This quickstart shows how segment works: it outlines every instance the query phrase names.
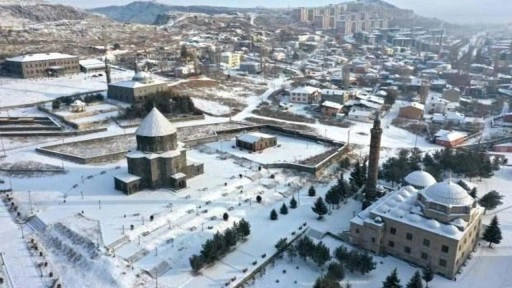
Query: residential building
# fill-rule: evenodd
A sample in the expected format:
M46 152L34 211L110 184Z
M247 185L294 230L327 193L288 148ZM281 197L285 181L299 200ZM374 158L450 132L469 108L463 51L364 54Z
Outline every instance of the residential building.
M512 153L512 142L508 142L510 143L496 144L493 146L493 150L496 152L508 153Z
M258 132L252 132L250 133L242 134L236 138L236 146L245 149L255 152L257 151L261 151L267 148L272 147L277 145L277 137L275 136L262 133Z
M461 94L460 90L452 88L453 89L448 89L442 92L442 99L443 99L450 102L457 102L457 104L460 100Z
M413 103L409 103L404 106L400 107L399 112L399 117L418 120L422 119L424 111L424 105L421 104L416 102L411 102Z
M177 143L177 129L154 107L142 121L136 132L137 150L132 151L127 154L128 172L115 176L114 179L116 189L122 191L126 194L132 194L141 190L148 189L157 189L161 188L182 189L187 186L186 179L204 173L204 168L202 163L196 163L187 159L186 150L181 143Z
M136 72L132 79L133 80L129 80L112 83L108 84L108 98L128 103L136 103L144 101L149 96L160 92L164 92L168 90L168 86L165 82L153 79L149 73L143 72Z
M391 255L423 267L430 266L435 272L452 280L477 246L480 233L482 217L485 210L460 186L450 181L437 183L431 175L423 171L414 171L405 178L405 185L401 188L384 196L352 219L350 223L350 237L353 244L378 254Z
M25 78L51 77L55 77L68 74L80 73L80 69L78 57L76 56L58 53L40 53L38 54L30 54L6 59L3 65L7 72L14 77Z
M451 131L440 129L434 136L434 143L448 148L449 147L453 147L463 143L465 140L468 134L457 131Z
M339 113L343 106L343 105L340 104L335 102L328 101L324 101L320 106L322 114L327 117L334 117Z
M335 89L321 89L320 92L322 101L328 101L337 103L343 105L349 98L349 94L347 90Z
M512 112L511 112L504 114L503 119L504 122L512 122Z
M375 113L372 111L365 110L351 109L351 110L349 113L347 118L350 120L362 122L366 122L367 123L371 122Z
M321 92L320 94L320 89L314 87L308 86L300 86L290 91L290 98L289 102L294 103L301 103L306 104L317 103L320 98Z
M106 63L98 59L92 58L92 59L79 60L80 70L81 72L86 73L90 73L105 72L106 68Z
M243 59L243 53L241 52L233 52L235 53L229 52L224 52L222 53L221 54L221 63L227 64L229 68L236 69L240 68L240 64Z

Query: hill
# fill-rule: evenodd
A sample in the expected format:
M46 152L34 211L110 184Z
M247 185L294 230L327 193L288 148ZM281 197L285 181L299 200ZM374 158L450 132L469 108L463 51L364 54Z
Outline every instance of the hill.
M39 23L52 22L64 20L83 20L89 15L87 12L81 11L69 6L49 4L43 1L33 0L0 0L0 26L8 27L21 26L21 25Z

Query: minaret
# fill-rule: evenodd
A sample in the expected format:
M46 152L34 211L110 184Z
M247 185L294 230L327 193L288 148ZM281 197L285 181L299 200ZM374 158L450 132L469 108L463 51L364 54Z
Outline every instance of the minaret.
M105 55L105 62L104 60L105 66L105 72L107 84L110 84L111 82L111 72L110 65L109 65L107 57Z
M381 122L379 116L379 111L377 111L373 126L370 131L371 135L370 149L368 167L368 171L366 189L366 193L371 193L376 192L376 188L378 176L379 164L379 158L381 142L381 136L383 131L381 127Z

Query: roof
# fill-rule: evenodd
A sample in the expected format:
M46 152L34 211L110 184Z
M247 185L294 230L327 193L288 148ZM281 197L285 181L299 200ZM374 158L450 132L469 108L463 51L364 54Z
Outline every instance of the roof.
M305 86L303 87L298 87L292 90L291 93L309 94L315 93L315 92L319 91L319 89L314 87L309 86Z
M114 177L115 178L123 182L127 183L140 180L141 178L141 177L127 173L126 171L125 173L123 173Z
M424 105L416 102L412 102L410 103L409 103L399 109L403 108L410 107L416 108L422 110L424 110Z
M412 185L421 187L425 187L430 186L436 183L438 183L437 182L433 176L428 173L424 171L416 171L409 173L404 179L406 182Z
M340 109L344 106L342 105L341 104L330 101L325 101L320 105L323 106L336 109Z
M322 95L343 95L348 92L346 90L336 89L321 89L320 91Z
M81 60L79 61L79 65L83 67L91 69L92 68L103 68L105 67L105 63L104 62L94 58L90 59Z
M179 149L167 151L162 153L145 153L139 150L132 151L127 154L127 158L145 158L149 159L162 158L171 158L176 157L180 155L182 150L180 147Z
M458 139L463 138L467 136L465 133L457 131L450 131L441 129L433 136L438 138L437 139L446 141L450 141L450 142Z
M136 135L147 137L153 137L164 136L172 134L177 132L176 128L169 122L167 118L165 118L155 106L142 121L140 125L136 131Z
M264 138L275 138L275 136L270 135L258 132L253 132L249 133L243 134L237 137L238 140L248 143L254 143Z
M6 59L6 61L19 62L27 62L38 61L53 60L62 59L77 58L77 56L70 55L66 54L56 53L38 53L36 54L30 54L18 56Z
M153 82L147 83L136 81L130 80L126 80L124 81L117 82L108 84L112 86L113 86L129 88L134 88L145 87L155 85L160 85L166 82L155 80L151 81Z
M371 117L374 113L373 111L359 110L352 110L349 112L349 116L356 116Z
M450 181L446 182L441 182L430 186L421 192L427 199L433 202L450 206L463 206L472 205L475 200L460 186Z

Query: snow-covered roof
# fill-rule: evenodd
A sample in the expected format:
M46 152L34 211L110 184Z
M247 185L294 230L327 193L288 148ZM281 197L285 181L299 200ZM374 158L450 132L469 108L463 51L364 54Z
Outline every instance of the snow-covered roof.
M270 135L258 132L253 132L249 133L243 134L237 137L238 140L248 143L254 143L263 138L274 138L275 136Z
M77 58L77 56L70 55L66 54L56 53L38 53L36 54L30 54L18 56L6 59L6 61L19 62L20 62L43 61L48 60L67 59L72 58Z
M298 87L292 90L291 93L307 94L311 94L316 92L320 90L319 89L314 87L308 86L304 86L306 87Z
M178 179L186 177L186 174L179 172L181 173L176 173L170 176L173 177L171 178Z
M141 177L134 175L130 174L126 172L116 176L114 177L116 178L126 183L127 183L140 180L141 178Z
M422 110L424 110L424 105L417 102L412 102L407 104L403 107L411 107L416 108Z
M434 136L438 139L446 141L450 141L450 142L458 139L463 138L467 136L465 133L457 131L451 131L440 129Z
M347 92L346 90L338 89L322 89L320 90L322 95L343 95Z
M452 206L463 206L472 205L475 200L460 186L450 181L446 182L441 182L430 186L420 193L421 193L429 200L440 204Z
M127 154L127 158L145 158L149 159L160 158L170 158L178 156L181 154L182 149L180 148L181 149L172 150L161 153L145 153L139 150L132 151Z
M416 171L409 173L404 179L406 182L412 185L422 187L427 187L437 183L437 182L433 176L428 173L424 171Z
M129 88L134 88L145 87L154 85L158 85L166 82L163 82L158 80L154 80L151 82L147 83L136 81L130 80L126 80L124 81L117 82L113 83L111 83L108 85L115 86Z
M102 68L106 65L105 64L104 62L94 58L90 59L81 60L79 61L79 65L81 65L83 67L91 69L92 68Z
M330 101L325 101L320 105L323 106L336 109L340 109L344 106L342 105L341 104Z
M165 118L155 106L142 121L136 132L136 135L148 137L153 137L164 136L175 133L177 132L176 128L169 122L167 118Z
M372 116L374 112L373 111L359 110L351 110L349 113L350 116L357 116L368 117Z

